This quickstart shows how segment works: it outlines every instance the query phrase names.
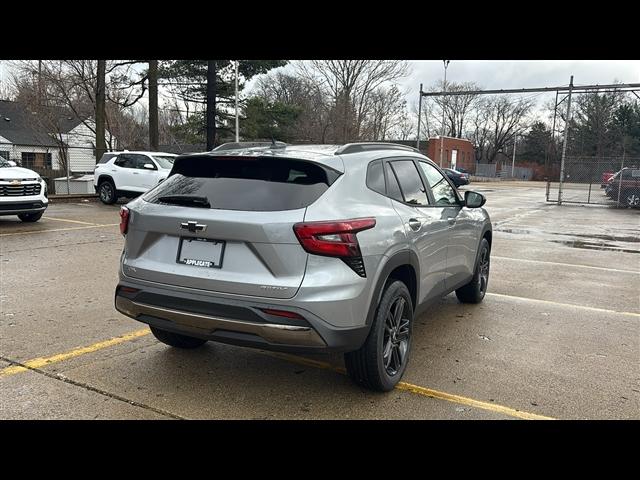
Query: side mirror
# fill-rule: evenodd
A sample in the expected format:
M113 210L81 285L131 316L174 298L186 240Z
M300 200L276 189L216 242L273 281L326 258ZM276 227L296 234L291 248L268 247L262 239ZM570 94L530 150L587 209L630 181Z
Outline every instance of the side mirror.
M486 198L481 194L476 192L470 191L465 191L465 206L469 208L479 208L483 206L486 202Z
M153 164L149 163L147 163L143 165L143 168L146 169L151 170L155 170L156 168Z
M17 165L18 164L14 161L10 160L8 162L11 167L16 167Z

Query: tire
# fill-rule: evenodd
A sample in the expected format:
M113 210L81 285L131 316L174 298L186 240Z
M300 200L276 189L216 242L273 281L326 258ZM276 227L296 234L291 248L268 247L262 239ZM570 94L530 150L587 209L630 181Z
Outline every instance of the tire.
M410 354L411 346L411 336L414 312L412 300L408 289L403 282L396 280L391 280L386 286L381 298L368 336L362 347L355 351L346 353L344 357L347 372L354 382L369 389L377 391L390 391L397 385L406 369Z
M490 257L490 247L486 238L483 238L480 244L479 250L473 277L469 283L461 287L455 291L458 300L463 303L480 303L483 299L486 293L489 279Z
M115 203L117 199L117 195L115 186L112 180L104 180L99 183L98 188L98 194L101 201L105 204L111 204Z
M206 340L179 334L156 328L150 325L150 329L153 335L161 342L173 347L185 349L193 349L201 346L208 341Z
M23 222L37 222L42 217L44 212L38 212L34 213L28 213L18 214L18 218Z
M624 207L628 207L635 208L640 207L640 189L633 189L622 192L620 199L620 206Z

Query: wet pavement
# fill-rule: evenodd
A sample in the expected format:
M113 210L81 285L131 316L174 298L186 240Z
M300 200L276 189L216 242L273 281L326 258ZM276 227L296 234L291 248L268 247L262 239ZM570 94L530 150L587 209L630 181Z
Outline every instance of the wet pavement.
M145 326L119 314L112 306L122 239L118 231L118 207L82 201L52 205L38 224L23 224L14 217L0 217L0 418L104 418L121 419L192 418L282 419L345 418L407 419L596 418L640 418L640 210L568 205L560 207L544 202L545 185L531 182L495 182L467 186L485 194L494 229L489 293L481 305L462 305L450 294L415 321L412 357L401 388L385 394L371 393L353 385L344 374L341 356L298 357L211 343L196 351L176 351L156 341Z

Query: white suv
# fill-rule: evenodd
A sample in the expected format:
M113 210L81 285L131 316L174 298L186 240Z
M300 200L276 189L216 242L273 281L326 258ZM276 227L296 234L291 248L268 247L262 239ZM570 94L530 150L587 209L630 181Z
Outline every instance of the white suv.
M17 167L15 163L0 157L0 215L16 215L24 222L36 222L41 218L48 205L47 190L46 182L35 172L25 168Z
M112 204L120 197L133 197L145 192L156 186L160 182L166 179L173 165L173 161L178 155L160 152L125 151L123 152L113 152L105 153L95 167L94 178L94 186L102 202L106 204Z

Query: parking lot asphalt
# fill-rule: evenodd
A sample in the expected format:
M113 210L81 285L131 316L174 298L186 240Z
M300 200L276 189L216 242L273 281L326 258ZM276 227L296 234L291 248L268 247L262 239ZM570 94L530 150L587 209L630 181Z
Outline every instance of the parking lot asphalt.
M385 394L371 393L352 384L344 373L341 356L292 356L212 343L194 351L178 351L157 342L146 327L116 312L112 303L123 240L118 230L118 205L106 206L92 200L52 204L38 224L23 224L15 217L0 217L0 419L78 418L143 419L201 418L208 419L349 419L505 419L514 418L611 419L640 419L640 210L572 205L559 207L545 202L545 185L532 182L491 182L465 187L485 193L494 228L489 292L481 305L462 305L452 293L415 320L412 357L402 382L396 390Z

